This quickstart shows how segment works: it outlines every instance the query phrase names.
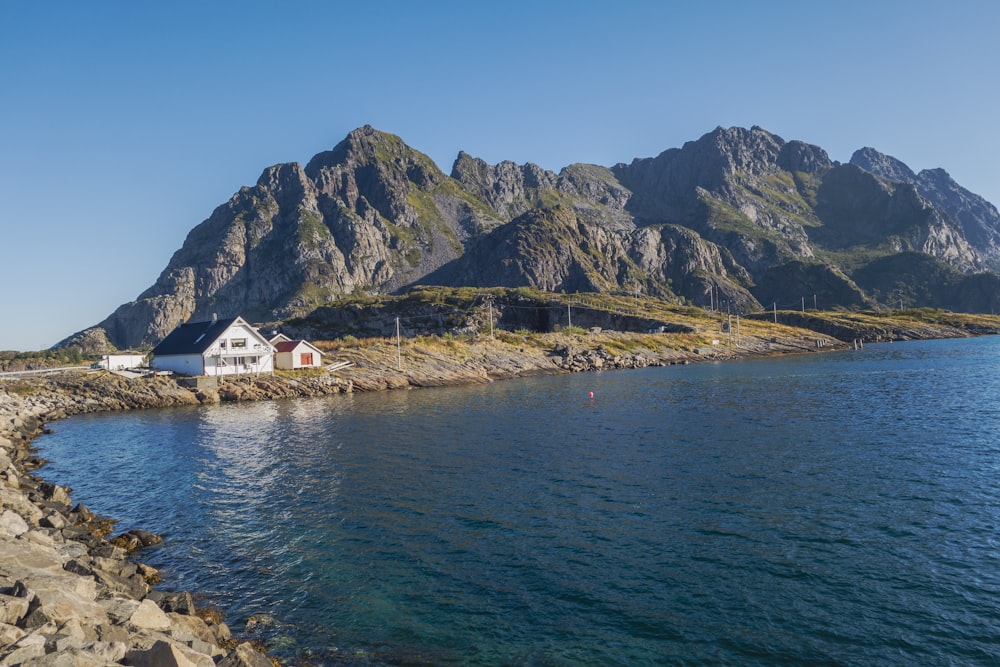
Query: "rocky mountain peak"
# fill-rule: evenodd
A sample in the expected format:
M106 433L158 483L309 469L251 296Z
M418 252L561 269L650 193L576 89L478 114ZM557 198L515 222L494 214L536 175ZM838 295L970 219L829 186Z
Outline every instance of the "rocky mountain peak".
M870 147L866 147L855 151L851 158L850 163L878 176L897 182L913 183L916 179L916 174L903 162L891 156L886 155Z
M789 172L798 172L814 174L822 174L837 165L830 159L826 151L817 146L796 140L792 140L782 146L777 161L778 166L782 169Z
M901 161L870 148L862 148L854 153L850 162L887 180L913 185L924 199L939 212L958 225L961 233L975 248L983 263L995 270L1000 269L1000 213L994 205L959 185L944 169L939 168L923 170L917 174Z
M772 170L777 166L778 158L785 143L783 139L757 126L748 129L737 127L725 128L719 127L696 142L699 149L721 161L716 164L727 174L738 173L758 173Z

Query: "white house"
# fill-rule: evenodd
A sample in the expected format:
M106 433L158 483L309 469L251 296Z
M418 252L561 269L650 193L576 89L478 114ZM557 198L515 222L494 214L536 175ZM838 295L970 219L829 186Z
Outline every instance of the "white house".
M225 375L271 373L274 368L274 348L262 334L240 317L199 322L190 322L180 325L152 350L153 358L150 365L154 370L168 370L176 373L195 376L202 375L216 376Z
M287 342L292 340L290 337L282 333L275 333L268 339L272 346L276 346L279 342Z
M275 343L275 368L289 370L293 369L318 367L322 366L322 352L312 344L304 340L288 340Z

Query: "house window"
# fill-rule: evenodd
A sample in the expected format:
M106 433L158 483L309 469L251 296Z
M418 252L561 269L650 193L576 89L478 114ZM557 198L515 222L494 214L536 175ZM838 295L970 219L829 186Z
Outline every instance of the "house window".
M224 350L227 346L227 342L226 339L220 339L219 344L220 348Z
M241 349L246 348L247 342L247 338L242 338L238 339L233 339L230 341L232 349Z
M234 358L234 364L238 366L257 365L259 361L259 357L255 356L246 357L242 356Z
M302 353L300 359L300 365L305 366L312 366L313 362L313 357L312 353Z

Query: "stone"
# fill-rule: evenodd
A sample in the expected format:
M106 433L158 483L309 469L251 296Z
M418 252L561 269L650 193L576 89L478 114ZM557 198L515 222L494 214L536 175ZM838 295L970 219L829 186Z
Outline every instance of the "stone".
M184 591L173 593L168 593L157 591L149 595L165 612L175 612L181 614L192 615L196 613L196 607L192 596L190 592Z
M109 663L119 663L126 655L128 648L128 644L124 641L95 641L82 647L83 650Z
M43 511L30 502L26 496L16 489L0 487L0 506L12 510L21 516L30 525L38 525L38 521L43 517Z
M125 628L119 625L104 624L95 627L99 641L105 643L114 644L119 643L128 645L131 639L129 634Z
M45 648L44 643L19 646L20 642L15 644L16 648L3 654L0 660L0 667L10 667L22 665L33 658L45 657Z
M29 527L27 523L22 516L9 509L5 509L0 515L0 536L4 535L16 537L21 535L28 531Z
M86 523L94 520L96 517L86 506L81 503L79 503L72 508L70 515L74 522L75 523Z
M66 526L66 519L59 512L50 512L43 517L39 522L39 526L60 530Z
M55 547L55 539L50 535L37 530L29 530L28 532L21 536L21 538L39 546L51 548Z
M45 499L69 507L71 503L69 493L69 489L60 485L44 482L39 485L39 489L42 493Z
M141 563L137 565L137 571L144 581L151 586L161 582L163 577L157 569Z
M123 577L116 574L98 569L94 570L94 577L106 590L111 595L128 597L129 598L140 599L146 596L149 591L149 586L143 578L137 574L130 577Z
M74 619L67 620L59 629L59 633L76 639L82 643L95 641L98 637L94 626L84 626L79 619Z
M272 663L263 654L258 651L248 641L240 644L223 659L218 663L218 667L273 667Z
M127 652L125 659L128 664L134 667L215 667L215 662L209 656L192 651L191 649L160 640L156 642L148 649L132 650Z
M13 625L4 623L0 623L0 650L12 644L26 635L25 631Z
M47 636L46 641L46 653L64 653L73 649L77 649L81 647L83 643L83 638L61 633Z
M75 618L86 624L95 625L108 622L108 617L103 607L96 601L97 593L96 582L92 579L63 572L62 576L51 576L35 578L32 582L32 588L37 596L38 607L32 607L29 617L40 615L59 623Z
M17 597L0 594L0 623L16 625L29 613L29 599L26 597Z
M169 630L171 626L170 618L151 600L147 599L141 601L136 609L129 618L129 623L134 626L141 629L156 630Z
M66 571L83 576L93 576L94 571L90 564L83 560L74 558L69 561L63 566Z
M102 656L97 655L87 649L79 647L72 647L56 652L51 652L43 656L29 659L21 663L21 667L108 667L111 663Z
M221 657L225 655L225 651L218 647L215 634L205 621L198 617L171 612L167 614L171 622L170 637L202 653L215 657Z
M135 613L140 603L138 600L117 597L100 601L104 608L109 619L118 624L124 624Z

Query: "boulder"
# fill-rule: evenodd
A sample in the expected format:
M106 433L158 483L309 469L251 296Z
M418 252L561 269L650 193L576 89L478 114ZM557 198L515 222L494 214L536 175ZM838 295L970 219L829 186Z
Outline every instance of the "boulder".
M40 527L46 527L60 530L66 526L66 519L61 513L53 511L46 514L39 522Z
M170 620L165 613L152 600L146 599L141 602L129 618L129 623L139 629L156 630L169 630L171 626Z
M13 625L4 623L0 623L0 650L12 644L25 636L26 633L21 629Z
M7 667L27 664L28 661L34 658L40 658L45 656L45 648L44 643L38 643L23 645L21 643L26 637L15 643L11 649L0 653L0 667Z
M154 591L147 596L153 600L166 612L173 612L188 615L193 615L197 612L191 593L186 591L172 593L159 591Z
M160 536L143 530L133 529L111 539L111 544L119 547L130 553L139 549L155 545L161 543L163 538Z
M0 513L0 536L16 537L28 531L29 526L22 516L11 510L7 509Z
M273 667L272 663L261 653L255 649L253 645L248 642L244 642L239 645L232 651L221 661L219 662L218 667Z
M12 625L16 625L21 622L28 613L30 602L27 597L17 597L0 594L0 623Z
M160 640L147 649L134 649L127 652L125 659L127 664L137 667L215 667L215 663L209 656L198 653L188 648Z
M69 494L70 489L53 483L42 482L39 486L39 490L45 499L49 501L70 507L71 502Z
M119 597L102 600L101 603L104 608L109 619L116 624L123 624L135 613L140 603L136 600Z
M206 622L199 617L171 612L167 614L171 622L170 636L177 641L199 652L215 657L223 657L226 653L217 645L216 635Z

